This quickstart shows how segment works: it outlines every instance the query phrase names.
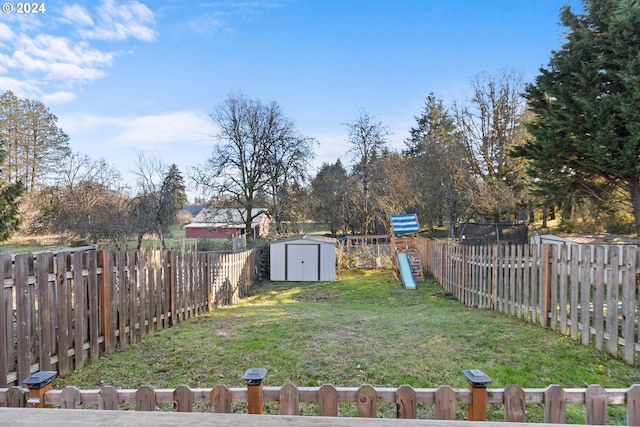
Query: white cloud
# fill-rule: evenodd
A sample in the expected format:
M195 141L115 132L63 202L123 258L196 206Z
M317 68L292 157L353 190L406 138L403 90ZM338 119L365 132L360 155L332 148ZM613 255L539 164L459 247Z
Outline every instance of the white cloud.
M77 97L74 93L66 91L59 91L49 94L45 94L41 96L41 101L46 105L62 104L67 103L72 101Z
M70 5L72 6L65 5L62 12L63 16L62 22L67 23L74 25L89 26L93 26L94 22L89 13L85 8L79 5Z
M0 23L0 41L4 40L8 41L14 38L14 33L9 27L9 26L3 23Z
M86 42L72 43L65 38L42 34L32 38L22 35L11 58L15 61L14 67L32 74L42 73L46 79L68 83L92 81L103 77L104 73L101 68L110 65L112 61L112 55L93 49Z
M144 116L126 120L122 124L122 132L110 141L116 144L125 145L134 145L143 148L158 146L177 144L186 142L202 144L210 144L212 136L215 130L211 121L207 115L188 111L167 114L150 116Z
M98 21L97 25L91 28L86 28L79 29L79 33L84 37L89 39L108 40L125 40L130 37L149 42L155 40L157 34L153 27L155 20L153 12L145 5L136 1L131 1L119 3L117 0L105 0L98 8Z
M80 5L67 5L62 8L61 18L46 25L35 19L21 19L17 16L8 16L10 26L4 22L0 24L0 89L11 90L17 94L31 98L47 99L55 103L67 102L75 98L74 92L79 86L105 77L107 69L113 66L115 54L98 47L91 40L112 40L121 41L131 38L147 41L155 40L156 34L154 29L155 19L152 11L143 4L134 0L103 0L99 6L92 11Z
M103 129L109 129L108 135L102 139L102 143L115 147L125 146L142 150L149 149L161 149L169 145L185 143L204 145L212 145L212 136L215 132L214 126L208 115L200 112L190 111L180 111L171 113L128 118L122 118L104 117L92 115L72 115L60 120L64 122L63 129L70 134L74 132L101 134Z
M4 77L0 76L0 92L4 92L10 90L17 96L21 98L31 98L29 99L37 98L41 92L38 88L37 84L27 80L21 80L10 77Z

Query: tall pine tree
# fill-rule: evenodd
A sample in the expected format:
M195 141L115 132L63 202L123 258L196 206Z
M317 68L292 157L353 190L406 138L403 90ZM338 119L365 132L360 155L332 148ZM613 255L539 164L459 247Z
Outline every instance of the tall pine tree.
M547 68L542 68L534 83L527 86L525 96L535 117L527 126L533 138L527 144L514 150L514 154L530 159L529 171L546 197L567 204L569 200L577 195L587 195L600 202L611 202L610 194L625 193L635 219L636 231L640 235L640 6L636 0L584 0L584 14L574 14L569 5L562 8L560 16L562 25L567 27L566 42L559 51L553 53Z

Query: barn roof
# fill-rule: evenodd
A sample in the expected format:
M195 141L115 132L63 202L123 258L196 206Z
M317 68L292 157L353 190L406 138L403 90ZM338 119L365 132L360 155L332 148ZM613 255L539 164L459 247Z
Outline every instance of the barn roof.
M305 234L307 235L300 235L283 238L271 243L279 243L290 242L300 240L312 241L320 243L334 244L333 245L337 244L337 239L333 238L316 235L311 235Z
M245 223L243 218L246 210L242 209L222 209L207 207L199 212L194 218L191 223L185 226L191 228L195 227L226 228L245 228ZM254 208L252 211L253 215L258 214L252 221L252 229L261 223L268 214L266 208Z

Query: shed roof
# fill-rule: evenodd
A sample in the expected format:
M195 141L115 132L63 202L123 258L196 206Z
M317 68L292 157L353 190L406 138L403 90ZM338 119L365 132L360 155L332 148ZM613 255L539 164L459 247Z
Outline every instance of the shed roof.
M280 239L276 241L272 242L272 244L279 243L283 243L296 241L301 240L312 241L320 243L336 245L337 243L337 239L333 238L316 235L310 235L307 234L303 235L292 236Z

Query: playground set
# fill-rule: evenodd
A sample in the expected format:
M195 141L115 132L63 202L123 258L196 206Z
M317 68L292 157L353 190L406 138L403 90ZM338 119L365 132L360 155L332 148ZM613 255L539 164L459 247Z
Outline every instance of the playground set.
M394 273L401 281L405 289L416 289L416 281L424 281L424 278L420 255L418 249L418 240L419 226L417 218L415 214L390 215L391 237L390 241L392 250L395 254L393 267Z

